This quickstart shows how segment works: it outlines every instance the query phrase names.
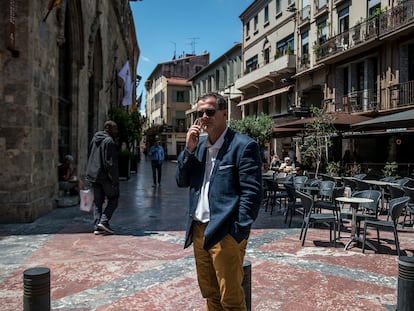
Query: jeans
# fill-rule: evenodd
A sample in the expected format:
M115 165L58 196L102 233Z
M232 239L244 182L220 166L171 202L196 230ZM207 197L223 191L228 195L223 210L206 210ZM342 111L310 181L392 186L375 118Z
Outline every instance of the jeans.
M244 257L247 244L247 240L244 240L239 243L230 235L226 235L223 239L208 250L203 249L204 239L204 233L206 225L193 222L193 244L196 263L197 275L199 286L203 297L207 299L207 310L212 311L238 310L241 311L246 310L245 296L242 284L244 275L243 264Z
M162 161L156 160L152 160L152 167L153 181L154 185L156 185L158 180L158 184L162 183L161 182L162 166ZM158 174L158 179L157 176L157 172Z
M94 222L95 226L101 223L108 223L118 205L119 191L119 185L113 185L109 182L97 182L92 184L94 195ZM103 204L106 196L107 200L107 205L105 209L103 209Z

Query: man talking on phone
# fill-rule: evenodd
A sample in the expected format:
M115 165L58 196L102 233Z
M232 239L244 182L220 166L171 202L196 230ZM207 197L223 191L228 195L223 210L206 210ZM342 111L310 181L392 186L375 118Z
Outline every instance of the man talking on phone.
M197 101L197 119L187 132L185 149L181 152L178 158L176 174L176 179L178 187L189 187L189 205L185 243L184 248L193 245L198 281L202 296L206 298L207 310L246 310L245 295L242 287L243 275L243 261L251 226L257 216L262 198L261 160L258 144L252 139L227 127L227 100L217 93L210 93L200 97ZM202 128L208 135L199 136Z

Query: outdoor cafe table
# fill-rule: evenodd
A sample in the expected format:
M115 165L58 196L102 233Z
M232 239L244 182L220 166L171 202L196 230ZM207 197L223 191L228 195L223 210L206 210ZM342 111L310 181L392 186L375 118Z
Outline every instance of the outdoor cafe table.
M356 242L362 242L362 239L356 235L356 221L357 223L356 215L359 203L369 203L373 202L373 200L368 198L350 197L338 197L334 200L336 200L343 203L349 203L351 207L352 211L351 228L351 234L350 239L346 244L344 248L346 250L347 250L351 243L355 241ZM366 244L372 248L373 250L377 249L368 241L366 241Z

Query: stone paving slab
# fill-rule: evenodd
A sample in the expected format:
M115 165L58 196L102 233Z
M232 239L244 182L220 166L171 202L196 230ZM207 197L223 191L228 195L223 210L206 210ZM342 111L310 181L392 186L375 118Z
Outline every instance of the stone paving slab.
M150 163L143 161L138 165L138 171L130 180L121 182L121 196L119 208L115 213L111 224L117 235L109 236L93 236L92 215L79 212L79 206L59 208L29 224L14 224L0 225L0 310L23 310L23 271L28 268L44 266L51 269L51 298L52 310L75 311L144 310L205 310L204 301L199 292L194 267L194 260L191 248L184 250L183 245L187 191L176 187L174 178L175 164L167 162L164 166L164 184L160 187L152 188ZM295 216L291 228L287 228L282 215L277 210L271 215L262 208L254 226L245 258L252 262L252 310L305 310L396 310L398 262L394 245L382 243L378 253L368 250L363 255L360 247L354 246L346 251L342 248L347 238L342 238L335 249L328 243L329 231L323 228L310 228L304 248L300 244L299 237L301 220L299 215ZM412 257L414 237L412 228L407 228L400 232L401 246ZM380 234L390 240L391 234Z

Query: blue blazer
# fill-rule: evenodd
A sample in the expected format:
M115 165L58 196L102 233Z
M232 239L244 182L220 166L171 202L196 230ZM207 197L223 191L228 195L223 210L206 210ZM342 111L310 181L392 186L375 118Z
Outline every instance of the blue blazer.
M210 181L209 192L210 220L205 231L205 241L204 248L207 250L220 241L225 235L230 234L238 243L249 237L251 226L258 214L263 194L262 188L261 161L258 144L248 136L235 132L229 128L224 138L224 142L218 153ZM194 153L190 153L186 148L181 152L178 158L176 173L176 182L179 187L189 187L189 204L186 235L185 248L192 244L192 231L193 217L199 198L204 176L206 153L205 145L207 137L202 136Z

